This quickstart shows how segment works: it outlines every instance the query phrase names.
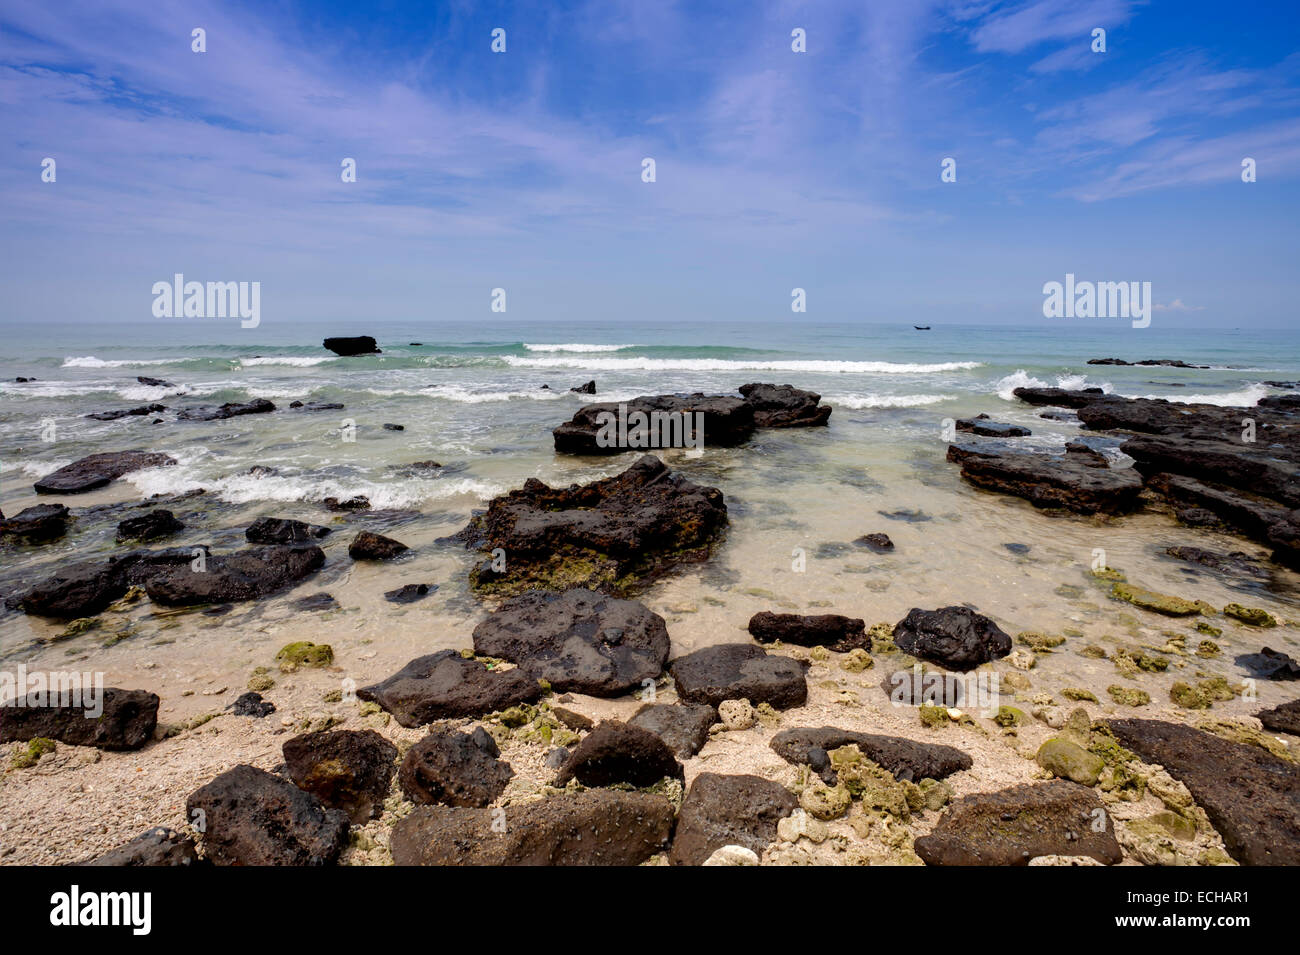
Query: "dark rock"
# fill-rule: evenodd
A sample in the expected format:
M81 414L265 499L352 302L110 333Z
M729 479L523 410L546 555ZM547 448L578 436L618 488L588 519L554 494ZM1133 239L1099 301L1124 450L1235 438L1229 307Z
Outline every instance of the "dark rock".
M367 497L360 495L340 501L337 497L327 497L321 502L327 510L334 512L351 512L369 510L371 505Z
M612 598L579 587L562 593L530 591L507 601L473 631L475 652L512 661L534 678L547 680L556 692L577 692L599 696L615 696L659 676L668 658L670 642L664 619L637 602Z
M788 657L767 654L762 648L751 644L722 644L701 649L673 661L669 669L677 686L679 697L686 702L707 704L715 707L724 700L744 698L756 705L765 701L779 710L803 705L807 698L806 665Z
M249 691L240 695L229 708L234 715L261 718L268 716L276 711L274 704L264 700L258 692Z
M1245 654L1237 656L1233 662L1259 677L1274 680L1293 680L1300 679L1300 663L1286 653L1265 647L1257 654Z
M382 814L384 802L389 793L398 753L397 747L373 730L341 730L301 734L285 742L282 749L290 777L298 787L316 796L325 806L345 812L354 825L362 825Z
M200 864L196 851L196 844L191 838L167 827L157 827L147 831L121 846L76 864L80 866L142 867L189 866Z
M381 353L374 338L370 336L356 336L354 337L329 337L324 339L323 347L341 356L351 356L365 354L376 354Z
M695 756L708 740L710 727L717 722L717 713L713 706L705 705L651 703L641 706L628 722L629 726L652 732L665 742L679 760L685 760Z
M865 633L865 623L863 619L831 614L809 616L763 611L752 616L747 627L750 634L761 643L781 642L803 646L824 646L836 652L847 652L852 649L862 647L870 649L870 642Z
M585 732L590 730L594 727L594 723L591 719L584 715L560 706L552 706L551 713L569 729L580 732ZM568 693L560 699L569 699Z
M820 394L797 389L790 385L777 385L758 383L751 383L740 386L739 390L748 405L752 407L755 427L790 427L825 426L832 412L831 406L820 406Z
M1069 390L1057 388L1038 388L1021 387L1013 389L1013 396L1032 405L1049 405L1070 408L1080 408L1106 396L1101 388L1087 388L1080 390Z
M1121 861L1122 852L1115 837L1113 820L1094 791L1075 783L1059 779L1044 783L1020 785L997 792L976 794L957 800L941 817L931 833L915 840L915 851L927 865L993 866L1006 865L1027 865L1032 858L1047 855L1085 855L1109 865ZM1104 825L1104 831L1093 831L1098 822Z
M36 482L33 487L38 494L67 494L82 493L102 487L125 474L146 468L176 465L176 460L165 454L134 450L121 452L108 452L89 455L59 469Z
M391 560L409 549L406 545L393 539L368 531L361 531L349 546L348 555L354 560Z
M1002 546L1007 550L1012 553L1019 556L1023 556L1029 553L1031 549L1030 545L1019 543L1004 543Z
M284 779L248 765L240 765L220 775L190 795L186 804L186 817L202 834L207 859L217 865L280 866L326 865L334 862L346 844L349 826L346 813L324 807L319 799Z
M594 380L591 380L582 385L570 388L570 392L592 395L596 395L596 384Z
M1120 449L1135 459L1134 468L1149 476L1163 473L1176 474L1206 482L1225 485L1233 490L1271 499L1287 508L1300 507L1300 471L1295 460L1289 460L1275 448L1246 445L1238 441L1197 439L1181 435L1138 435L1124 441Z
M143 416L160 413L167 410L164 405L154 403L129 409L118 409L110 411L87 414L83 417L91 419L105 421L117 420L124 417L135 416Z
M1285 703L1273 708L1260 711L1255 715L1266 729L1276 732L1283 732L1300 736L1300 699Z
M339 604L329 593L321 592L297 599L294 603L295 608L301 611L330 611L339 609Z
M1300 865L1300 766L1257 747L1236 743L1184 725L1152 720L1112 719L1107 723L1121 743L1148 763L1156 763L1185 785L1221 836L1229 854L1242 865Z
M414 659L392 676L377 684L357 689L359 699L374 701L393 715L402 726L415 727L440 719L478 716L522 703L535 701L543 695L541 686L521 670L493 671L474 659L466 659L455 651L447 650Z
M341 410L345 410L345 404L336 402L321 402L313 401L304 403L300 401L295 401L290 404L290 408L296 410L300 410L306 413Z
M573 778L586 787L610 786L624 783L640 788L655 784L665 777L683 779L683 769L666 743L657 734L613 720L608 720L599 724L574 749L557 776L554 785L562 788Z
M1078 418L1077 414L1070 412L1047 411L1039 413L1039 417L1050 420L1065 422L1078 422Z
M480 727L470 734L450 730L431 733L411 747L401 765L399 780L403 793L416 804L442 804L461 807L485 807L501 794L514 774L510 764L499 759L499 749L489 734Z
M175 534L184 529L184 524L175 517L171 510L164 509L156 509L134 518L128 518L118 524L116 538L118 542L133 540L148 542L164 538Z
M669 857L670 865L701 865L718 849L727 845L739 845L761 855L776 838L778 821L798 808L798 799L778 783L753 775L723 775L702 772L694 780L682 804Z
M576 585L623 596L682 562L704 560L728 521L723 494L715 488L697 485L674 473L654 456L644 455L618 476L557 490L531 478L522 487L492 501L485 513L476 514L455 539L486 555L499 548L507 554L504 573L495 573L488 559L471 572L471 583L482 592L510 594L532 589L563 590Z
M384 594L385 599L392 603L403 604L408 604L418 601L438 589L437 585L421 584L408 584Z
M894 550L894 544L887 534L881 533L870 533L855 539L853 543L858 546L867 548L876 553L885 553Z
M145 583L146 592L153 602L167 606L189 606L205 603L238 602L262 598L291 586L313 573L324 564L324 552L317 545L254 547L206 559L206 570L198 571L187 565L171 566L149 576Z
M223 420L239 416L273 412L277 407L269 400L258 398L245 403L229 402L216 407L210 406L199 406L183 409L177 416L178 420L201 421Z
M1201 565L1226 574L1259 578L1267 578L1269 574L1254 557L1244 552L1236 551L1228 553L1215 552L1192 546L1179 545L1166 548L1166 554L1177 559Z
M382 426L384 430L393 431L404 431L405 429L403 425L392 423L384 423Z
M290 544L314 541L330 534L330 528L317 525L310 525L299 520L265 517L257 520L245 530L245 537L252 544Z
M1087 466L1098 468L1110 468L1109 459L1101 452L1079 441L1072 441L1066 443L1065 450L1067 456L1074 455Z
M985 436L1002 438L1028 436L1032 434L1030 429L1007 423L1003 423L990 420L985 414L972 419L960 419L956 421L956 430Z
M136 376L137 382L143 385L151 387L158 387L171 388L176 387L174 383L166 380L145 376Z
M394 826L390 845L395 866L421 865L636 866L667 845L676 814L668 799L650 794L601 789L557 795L507 808L503 821L497 809L420 806Z
M701 441L707 446L735 446L749 439L754 431L754 414L752 406L739 398L724 396L706 396L701 393L688 396L674 395L642 396L627 402L587 404L576 412L571 420L552 430L556 453L583 455L607 455L669 447L696 447ZM702 435L695 434L695 427L702 420Z
M0 536L13 538L31 543L42 543L58 539L66 533L71 511L63 504L42 504L28 507L7 519L0 515Z
M968 704L981 705L978 700L967 700L967 683L941 670L926 671L917 664L907 669L897 670L884 675L879 685L894 706L911 706L932 705L950 707L964 707Z
M936 663L948 669L963 672L1011 653L1012 639L990 619L966 607L950 606L931 611L914 608L894 628L894 640L899 649L918 658Z
M961 459L961 476L977 487L1026 498L1037 507L1063 507L1079 513L1123 513L1135 508L1144 482L1134 469L1105 469L1091 466L1074 455L1059 457L1037 454L1005 454L989 456L969 455Z
M863 754L899 779L917 782L925 778L941 779L973 766L969 755L950 746L915 742L904 738L866 734L825 726L818 728L797 728L778 732L769 743L772 750L788 762L797 765L806 763L812 765L814 752L820 751L823 758L831 751L847 745L857 745ZM820 769L835 775L828 762Z
M1155 360L1143 360L1131 362L1116 358L1105 358L1103 359L1091 359L1086 363L1090 365L1145 366L1159 366L1194 369L1205 369L1209 367L1205 365L1195 365L1189 364L1182 360L1171 360L1167 359Z
M900 509L895 511L885 511L881 510L877 512L882 516L890 520L901 521L909 523L921 523L929 521L933 519L929 515L918 509Z
M159 696L147 691L103 687L101 699L90 699L90 687L80 702L68 698L62 691L52 690L47 693L31 693L0 706L0 742L27 741L37 737L51 739L70 745L91 746L106 750L132 750L140 748L152 738L156 726Z

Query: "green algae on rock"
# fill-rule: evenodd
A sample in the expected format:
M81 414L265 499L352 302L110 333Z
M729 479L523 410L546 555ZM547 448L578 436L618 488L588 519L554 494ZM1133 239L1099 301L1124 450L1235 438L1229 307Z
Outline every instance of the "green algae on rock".
M1144 690L1116 685L1112 685L1107 688L1108 695L1118 704L1126 706L1135 707L1149 704L1151 700L1149 693Z
M12 769L25 769L35 765L43 756L56 750L56 744L54 740L42 737L35 737L28 741L27 747L13 756L10 765Z
M1169 616L1189 616L1215 612L1213 608L1201 601L1193 601L1160 593L1135 586L1125 582L1116 582L1111 589L1111 597L1128 602L1143 609Z
M1069 700L1078 702L1083 701L1098 703L1100 701L1091 691L1080 688L1067 687L1060 691L1062 696Z
M1065 637L1045 634L1037 631L1022 631L1015 636L1017 642L1029 647L1032 651L1045 653L1065 643Z
M322 667L330 665L334 659L334 654L331 646L327 644L317 644L307 641L299 641L287 645L277 652L275 659L279 662L281 672L290 673L301 667Z
M1224 607L1223 613L1241 622L1255 627L1268 628L1276 627L1278 623L1275 617L1263 609L1253 608L1248 608L1236 603L1231 603Z
M1105 764L1101 758L1085 749L1077 743L1058 737L1053 737L1044 742L1040 747L1035 758L1037 763L1044 769L1058 777L1068 779L1081 785L1092 786L1096 784Z
M1235 693L1223 676L1199 681L1195 686L1182 681L1175 682L1170 691L1170 700L1177 705L1188 709L1209 708L1215 701L1228 701L1234 699Z

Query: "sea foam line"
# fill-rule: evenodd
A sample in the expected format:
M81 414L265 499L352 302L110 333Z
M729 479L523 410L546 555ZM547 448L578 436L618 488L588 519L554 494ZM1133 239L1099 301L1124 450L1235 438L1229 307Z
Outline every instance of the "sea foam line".
M972 369L983 366L981 362L968 361L927 364L896 363L877 361L786 360L766 361L709 359L658 359L642 357L630 358L536 358L504 356L504 361L513 367L534 368L580 368L604 371L638 370L651 371L730 371L746 370L819 373L862 373L887 374L932 373Z

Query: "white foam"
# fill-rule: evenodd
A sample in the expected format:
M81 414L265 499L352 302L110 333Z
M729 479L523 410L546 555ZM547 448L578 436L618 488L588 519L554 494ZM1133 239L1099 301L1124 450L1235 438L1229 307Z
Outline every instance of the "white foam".
M84 356L80 357L65 357L62 367L105 368L112 368L128 366L161 365L174 363L172 359L155 359L149 360L141 359L102 360L92 356Z
M994 387L995 393L1001 398L1008 401L1015 400L1014 389L1021 387L1032 387L1039 388L1048 387L1048 383L1030 375L1023 369L1018 369L1017 371L999 380Z
M604 345L575 343L553 344L537 344L525 343L523 347L528 351L541 352L559 352L592 353L613 352L636 347L635 345L627 344Z
M1207 404L1234 407L1251 407L1257 404L1259 400L1270 393L1270 388L1260 383L1254 383L1239 391L1213 394L1171 394L1159 395L1151 394L1139 396L1150 399L1162 399L1172 402L1191 404Z
M437 385L423 389L419 394L456 402L472 404L505 401L516 399L539 400L555 400L568 396L569 392L549 389L535 388L527 390L511 390L476 392L456 385Z
M338 357L324 356L262 356L250 358L240 359L239 364L243 367L270 366L312 367L323 363L337 361Z
M980 368L983 363L969 361L920 364L873 361L782 360L775 361L708 359L657 359L644 357L624 358L535 358L503 356L503 360L513 367L536 368L579 368L602 371L734 371L744 370L821 373L922 374Z
M832 406L840 406L853 409L916 407L939 403L951 399L955 396L938 394L913 394L891 395L869 394L850 394L835 396L823 395L823 402Z

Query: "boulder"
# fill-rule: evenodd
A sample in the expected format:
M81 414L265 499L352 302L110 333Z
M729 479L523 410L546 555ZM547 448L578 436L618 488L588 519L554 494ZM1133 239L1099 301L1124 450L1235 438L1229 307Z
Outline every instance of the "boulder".
M761 643L781 642L803 646L823 646L836 652L845 652L858 647L870 649L870 639L866 636L864 619L832 614L810 616L764 611L751 616L748 626L749 633Z
M190 795L186 803L186 817L202 834L207 859L217 865L274 866L319 866L333 863L345 846L349 828L347 815L339 810L326 808L316 797L284 779L248 765L240 765L220 775Z
M820 395L795 388L789 384L781 385L751 383L740 386L739 391L753 411L755 427L789 427L826 426L832 411L831 406L820 406Z
M705 559L728 521L723 494L715 488L697 485L672 472L656 457L646 454L617 476L556 490L535 479L491 502L486 512L476 514L455 539L488 558L471 572L471 584L481 593L517 594L530 589L561 590L579 586L623 597L681 563ZM504 571L495 566L491 554L497 550L505 551Z
M340 356L350 356L381 353L374 338L370 336L355 336L353 337L328 337L323 340L323 347Z
M1028 436L1032 434L1030 429L1012 424L993 421L986 415L982 414L972 419L958 419L955 426L957 431L972 433L977 435L1000 438Z
M69 494L82 493L99 488L126 474L146 468L176 465L176 460L166 454L136 450L119 452L108 452L89 455L63 467L40 479L33 486L37 494Z
M31 692L0 707L0 742L27 741L36 738L52 739L69 745L90 746L105 750L136 750L151 740L157 724L159 697L152 692L103 687L101 699L91 697L92 689L88 687L79 702L66 698L61 691L51 690L48 694Z
M150 575L144 585L149 598L154 602L165 606L191 606L196 604L234 602L258 599L291 587L320 568L325 560L323 551L316 545L290 546L251 547L231 554L208 557L205 570L195 570L188 564L173 565Z
M1274 732L1282 732L1300 736L1300 699L1285 703L1273 708L1260 711L1256 716L1265 728Z
M330 528L317 525L311 525L297 520L266 517L257 520L245 530L245 537L252 544L293 544L313 541L327 536L330 532Z
M389 793L398 752L393 744L372 730L339 730L307 733L296 736L283 743L283 753L290 777L298 787L316 796L325 806L345 812L353 824L362 825L382 814L384 801Z
M1119 742L1147 762L1160 764L1174 778L1183 783L1224 840L1227 852L1240 863L1250 865L1300 865L1300 765L1280 758L1259 747L1237 743L1181 724L1139 719L1111 719L1107 723Z
M555 787L563 787L573 778L586 787L594 787L627 784L639 788L651 786L665 777L683 779L683 769L666 743L654 733L611 719L599 724L577 745L561 768L554 783Z
M70 517L70 510L63 504L41 504L27 507L15 515L7 518L0 514L0 537L6 537L30 543L43 543L53 541L65 535Z
M778 783L753 775L723 775L702 772L694 779L681 807L669 859L672 865L702 865L717 850L724 846L737 845L761 855L768 845L777 839L777 823L798 808L798 799Z
M547 680L556 692L576 692L599 696L616 696L659 676L669 655L670 642L664 619L637 602L604 596L581 587L561 593L530 591L503 603L499 609L475 628L473 638L476 654L507 659L535 678Z
M765 702L780 710L803 705L807 698L806 664L784 656L767 654L762 648L751 644L722 644L701 649L673 661L670 668L680 698L686 702L716 706L727 699L748 699L754 706Z
M690 396L674 395L643 396L624 402L610 402L585 405L571 419L552 430L556 453L579 455L604 455L621 454L631 450L649 450L672 447L735 446L749 439L754 431L754 414L752 406L742 399L728 396L708 396L698 393ZM695 434L698 423L703 434Z
M628 721L629 726L652 732L665 742L679 760L686 760L696 755L708 740L710 727L717 722L717 713L714 707L707 705L649 703L642 706Z
M174 388L176 385L170 381L146 376L137 376L136 381L140 384L150 387Z
M224 420L235 417L253 414L268 413L276 410L276 406L269 400L258 398L245 403L229 402L216 407L210 406L198 406L184 409L177 414L177 420L198 421Z
M1012 639L990 619L966 607L950 606L931 611L914 608L894 628L894 640L899 649L918 658L936 663L950 670L964 672L1011 653Z
M1040 406L1047 405L1070 408L1081 408L1106 397L1105 392L1100 388L1095 387L1078 390L1045 387L1041 388L1020 387L1013 389L1013 396L1029 404Z
M414 659L396 673L380 683L357 689L359 699L375 702L392 714L402 726L415 727L437 720L481 715L539 699L543 692L540 684L521 670L490 670L481 662L463 657L456 651L446 650Z
M141 867L189 866L200 864L193 839L174 830L164 827L157 827L147 831L121 846L76 864L80 866Z
M672 803L659 795L603 789L559 794L502 809L420 806L396 824L390 837L394 865L631 866L638 865L666 846L676 817Z
M596 395L596 384L594 380L591 380L582 385L569 388L569 391L577 393L591 395Z
M967 455L960 460L962 477L974 486L1025 498L1038 507L1063 507L1079 513L1124 513L1135 508L1143 485L1141 476L1133 469L1103 469L1092 466L1077 455L1052 456L1025 452L1021 454Z
M184 529L184 524L176 518L172 511L160 508L149 511L142 515L124 520L118 524L116 538L118 542L133 540L147 542L171 536Z
M264 700L259 692L249 691L242 694L227 708L236 716L245 716L257 719L264 718L270 715L276 711L274 704Z
M813 751L825 753L850 745L856 745L864 755L894 775L897 779L918 782L924 778L941 779L972 767L972 758L965 753L947 745L921 743L903 738L868 734L825 726L818 728L797 728L778 732L769 743L771 749L784 760L796 765L811 764ZM835 770L826 766L828 776L822 778L830 785L834 785Z
M409 549L406 545L393 539L368 531L360 531L349 547L349 556L354 560L391 560Z
M406 797L418 804L442 804L461 807L485 807L502 793L514 774L511 765L499 758L500 752L494 740L481 726L471 733L449 730L432 732L409 749L401 765L399 782Z
M1111 817L1094 791L1064 779L1043 783L1021 785L993 793L981 793L958 799L941 817L930 834L915 839L915 851L927 865L997 866L1002 865L1027 865L1035 856L1088 856L1108 865L1119 862L1122 857Z

